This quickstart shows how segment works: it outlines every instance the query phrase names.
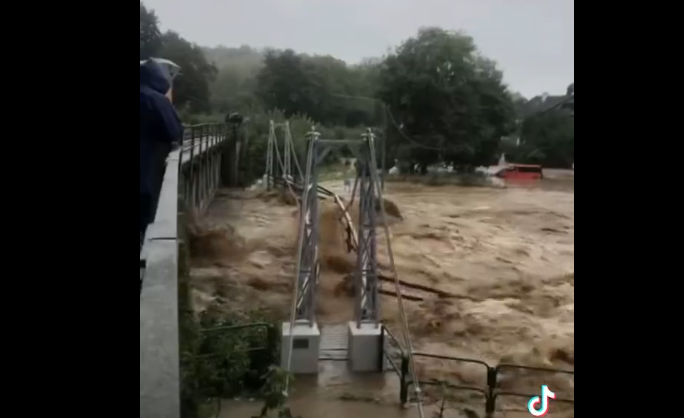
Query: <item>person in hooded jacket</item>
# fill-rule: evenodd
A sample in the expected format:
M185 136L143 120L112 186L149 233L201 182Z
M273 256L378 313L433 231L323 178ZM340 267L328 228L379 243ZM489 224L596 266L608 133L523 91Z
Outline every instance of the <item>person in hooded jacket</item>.
M171 85L160 65L151 59L144 64L140 66L140 242L141 248L144 235L148 225L152 221L154 202L158 194L163 173L166 158L171 150L174 143L181 142L183 137L183 128L180 119L171 102L166 96L170 89Z

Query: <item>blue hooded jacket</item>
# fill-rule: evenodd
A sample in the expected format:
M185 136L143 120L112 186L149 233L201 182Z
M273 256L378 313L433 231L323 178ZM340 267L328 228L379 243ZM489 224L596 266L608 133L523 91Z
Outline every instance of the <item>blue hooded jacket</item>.
M172 104L165 95L171 87L160 65L152 60L148 60L146 64L140 66L140 194L152 194L154 189L154 181L155 173L163 167L158 166L163 162L159 155L167 155L173 142L181 142L183 135L183 128L180 120Z

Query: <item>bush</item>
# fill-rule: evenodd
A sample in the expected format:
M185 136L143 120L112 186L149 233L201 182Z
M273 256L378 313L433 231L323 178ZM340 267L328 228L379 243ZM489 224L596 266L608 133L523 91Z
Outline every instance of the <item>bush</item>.
M246 315L226 314L220 300L216 305L196 316L190 312L186 312L183 319L182 350L181 364L182 372L182 398L184 405L184 418L205 418L202 411L215 412L206 405L222 399L228 399L245 394L256 395L263 390L270 367L275 364L279 349L275 324L264 323L264 315L257 310ZM268 328L262 327L253 327L248 324L268 324Z
M270 392L269 385L275 384L269 378L280 354L278 326L262 311L254 311L244 314L227 312L225 301L217 296L215 304L196 315L192 306L189 267L190 256L187 244L188 230L182 229L179 263L179 290L181 373L181 417L186 418L207 418L215 416L220 408L220 401L247 393L256 395ZM184 217L178 220L182 226L188 222ZM249 324L262 324L266 326L254 327Z

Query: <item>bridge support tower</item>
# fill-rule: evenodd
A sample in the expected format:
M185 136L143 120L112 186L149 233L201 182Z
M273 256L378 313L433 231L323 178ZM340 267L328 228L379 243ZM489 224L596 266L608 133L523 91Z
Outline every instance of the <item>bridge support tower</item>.
M318 372L318 361L321 344L321 331L315 321L316 295L320 274L320 266L318 256L318 245L319 233L318 168L334 146L348 146L357 159L357 184L360 219L357 226L358 246L354 288L356 293L354 306L355 320L348 324L348 360L351 371L358 373L383 372L383 367L379 361L383 353L383 332L380 320L377 249L377 210L380 203L378 197L379 179L375 149L375 137L371 129L359 140L322 140L315 130L309 136L309 155L307 159L302 206L301 229L298 272L298 295L292 321L283 326L283 366L296 374L309 374Z
M355 320L349 324L349 365L352 372L360 373L383 372L383 367L378 360L383 355L383 331L380 323L379 274L377 251L377 211L381 203L378 197L378 188L377 161L375 161L375 136L370 128L360 141L348 144L358 161L356 190L358 190L359 205L357 265L355 276Z
M300 215L300 222L297 273L297 289L294 301L291 320L283 325L282 342L282 367L295 374L317 374L319 370L319 357L321 342L321 331L316 321L315 315L316 305L316 295L320 277L320 264L318 254L319 226L319 212L317 167L319 162L320 146L320 134L313 129L309 136L309 148Z

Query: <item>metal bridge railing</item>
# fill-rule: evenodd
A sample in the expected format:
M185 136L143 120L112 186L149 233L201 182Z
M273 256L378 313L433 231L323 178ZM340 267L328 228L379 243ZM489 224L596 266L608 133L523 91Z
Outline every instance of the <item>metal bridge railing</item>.
M408 357L400 342L387 327L383 325L381 334L382 340L382 345L383 349L380 357L381 370L387 370L388 368L396 373L402 383L401 390L400 399L406 399L407 401L402 403L404 406L408 401L408 392L409 386L403 383L407 382L410 372Z
M203 329L200 333L204 334L221 333L232 334L241 331L262 330L263 332L264 346L260 346L250 347L246 352L263 352L272 350L276 348L279 340L278 328L271 324L263 323L255 323L253 324L249 324L230 326L226 326ZM220 353L213 353L216 354L220 355Z
M220 185L222 164L223 146L227 143L228 135L227 127L224 123L214 125L201 125L186 127L186 138L180 150L182 163L181 169L182 179L181 190L185 198L188 208L192 210L196 216L200 216L211 202Z
M479 387L454 384L448 381L437 380L425 381L419 381L422 386L436 386L446 389L475 392L484 396L485 417L493 417L498 410L498 399L505 397L512 397L530 399L540 394L538 393L526 393L501 390L501 379L502 372L514 370L534 372L548 374L562 374L574 376L574 371L509 364L503 364L493 367L480 360L419 353L414 353L415 358L427 358L471 364L482 366L486 380L486 387ZM404 357L401 378L401 404L406 405L409 401L409 392L413 382L409 374L408 359ZM554 402L574 405L574 399L559 397Z
M501 390L501 377L504 372L515 371L524 371L548 374L562 374L574 376L574 371L548 368L533 367L510 364L501 364L495 367L491 367L487 363L480 360L436 355L424 353L414 353L414 358L427 358L450 361L481 366L487 386L481 387L454 384L448 381L432 380L418 382L425 386L435 386L450 390L469 391L482 395L484 400L484 411L487 417L492 417L497 411L499 398L510 397L523 398L528 400L540 394L538 393L526 393ZM410 373L410 363L406 352L399 341L387 327L383 326L382 336L384 349L380 359L383 369L395 372L400 380L400 402L402 406L408 404L410 396L410 389L414 383ZM554 402L574 405L574 399L564 398L560 395Z

